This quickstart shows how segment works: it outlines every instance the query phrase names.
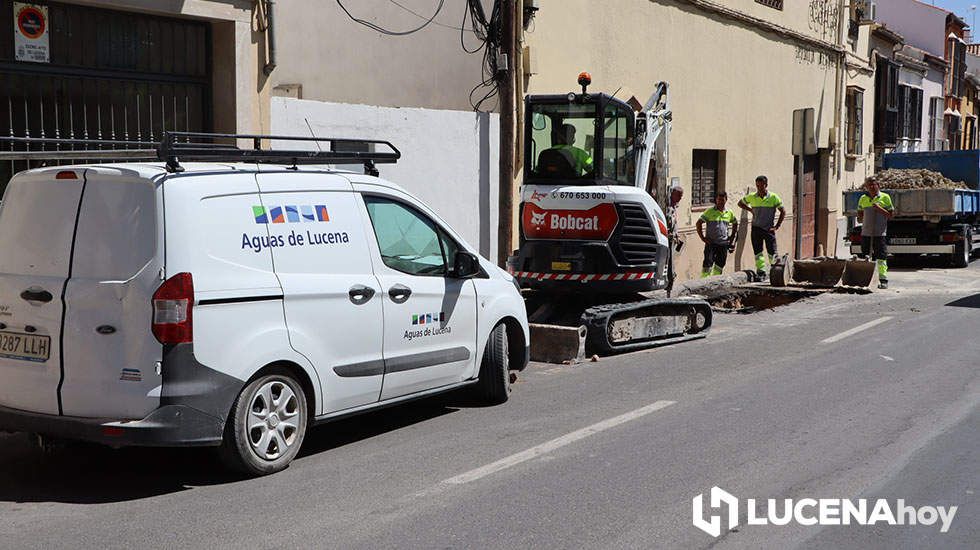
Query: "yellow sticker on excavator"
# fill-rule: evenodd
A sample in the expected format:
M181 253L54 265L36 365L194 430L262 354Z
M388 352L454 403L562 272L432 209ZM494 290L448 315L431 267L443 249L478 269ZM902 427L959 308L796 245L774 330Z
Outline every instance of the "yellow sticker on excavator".
M551 269L554 271L571 271L572 267L571 266L571 262L551 262Z

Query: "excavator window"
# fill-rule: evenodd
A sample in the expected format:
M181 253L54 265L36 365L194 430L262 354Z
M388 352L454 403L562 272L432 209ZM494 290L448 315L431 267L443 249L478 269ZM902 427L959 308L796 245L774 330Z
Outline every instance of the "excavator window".
M584 104L567 103L563 104L538 104L532 106L532 112L528 113L531 118L531 163L530 171L533 175L545 179L572 179L579 178L588 179L594 177L595 163L596 105L588 103Z
M611 103L606 106L604 121L603 144L603 176L607 179L615 179L620 185L633 185L635 166L634 133L634 114L616 103Z

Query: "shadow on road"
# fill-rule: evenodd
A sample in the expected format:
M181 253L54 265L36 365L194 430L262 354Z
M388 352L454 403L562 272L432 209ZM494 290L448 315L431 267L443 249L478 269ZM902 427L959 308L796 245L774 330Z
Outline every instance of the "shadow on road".
M224 468L213 448L133 448L115 449L93 444L68 442L42 452L27 434L0 434L0 502L54 502L84 504L123 502L184 491L195 487L251 481ZM299 457L309 457L477 405L463 395L452 395L389 408L313 427L308 433Z
M945 304L947 306L953 307L976 308L980 309L980 294L976 294L964 297Z

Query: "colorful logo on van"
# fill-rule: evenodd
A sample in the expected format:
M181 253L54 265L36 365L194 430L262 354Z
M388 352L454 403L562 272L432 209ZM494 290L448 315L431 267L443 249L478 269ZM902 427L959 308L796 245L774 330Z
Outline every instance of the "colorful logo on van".
M275 224L288 223L317 222L330 222L328 211L325 205L285 205L283 206L276 206L267 208L263 206L253 206L252 211L256 224L266 224L271 223Z
M445 322L445 312L440 312L438 313L431 313L415 315L412 315L412 325L423 325L442 322Z

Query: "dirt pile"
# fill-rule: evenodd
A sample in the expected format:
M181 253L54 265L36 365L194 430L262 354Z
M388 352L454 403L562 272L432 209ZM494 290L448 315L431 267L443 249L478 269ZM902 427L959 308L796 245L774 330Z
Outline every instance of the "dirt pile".
M876 173L873 177L882 189L898 189L896 190L929 188L936 189L968 189L967 185L961 182L956 182L944 176L940 173L925 169L889 169Z

